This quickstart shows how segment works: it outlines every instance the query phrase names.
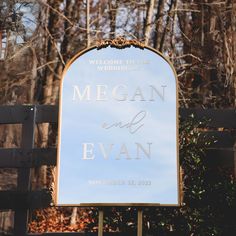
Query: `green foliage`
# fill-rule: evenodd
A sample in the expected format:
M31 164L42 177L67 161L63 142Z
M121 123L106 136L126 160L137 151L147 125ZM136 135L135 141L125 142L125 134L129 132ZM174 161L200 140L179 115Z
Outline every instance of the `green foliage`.
M224 169L211 167L206 159L205 152L206 148L211 144L200 132L204 127L204 122L195 123L193 116L186 121L180 123L180 163L183 170L183 189L184 195L183 202L181 207L166 207L150 208L144 209L144 226L145 235L169 235L188 236L192 235L201 236L215 235L220 236L227 236L236 235L236 184L235 180L230 172ZM136 230L136 221L137 209L131 208L121 209L113 208L105 210L105 225L107 230L119 230L123 232L131 232ZM214 137L211 141L214 142Z
M188 120L180 122L179 138L180 144L180 162L183 172L182 174L183 178L183 201L181 207L150 207L144 209L144 235L152 236L156 235L161 236L177 235L178 236L236 236L236 182L231 172L221 167L215 167L207 159L205 152L206 148L214 141L214 137L210 142L208 137L201 131L206 129L205 127L207 122L196 122L192 116ZM30 227L30 232L59 231L65 230L68 231L97 231L98 219L98 209L94 208L87 211L81 210L80 214L75 225L70 224L70 220L71 209L66 208L62 209L49 208L45 211L36 213ZM104 208L105 214L104 225L105 231L115 231L126 232L127 235L135 235L137 227L137 209L132 207L128 208L114 208L108 207Z

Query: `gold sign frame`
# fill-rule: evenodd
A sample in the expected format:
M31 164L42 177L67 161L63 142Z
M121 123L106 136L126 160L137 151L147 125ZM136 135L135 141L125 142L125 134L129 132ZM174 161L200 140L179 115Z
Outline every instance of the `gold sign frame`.
M176 135L177 135L176 139L176 143L177 153L176 152L177 160L177 178L178 204L170 204L148 203L90 203L72 204L74 205L68 204L58 204L59 176L60 156L59 158L60 152L60 138L58 138L57 151L57 156L56 179L55 187L56 191L56 194L54 194L54 202L56 206L65 206L72 207L70 206L89 207L104 207L108 206L113 207L117 206L118 207L155 207L159 206L168 207L181 207L181 189L180 184L181 176L179 158L179 124L178 119L179 115L178 90L179 90L178 83L177 74L174 67L169 59L165 57L162 53L153 48L143 44L142 42L135 40L127 40L123 37L119 37L115 39L110 39L104 40L100 42L96 45L89 47L77 53L73 58L69 60L65 67L62 75L60 84L59 105L58 130L58 137L60 137L61 131L61 123L62 101L62 82L69 68L75 60L87 52L95 49L100 50L109 46L114 48L121 49L132 47L140 48L141 50L146 49L150 50L163 58L169 65L174 73L176 86Z

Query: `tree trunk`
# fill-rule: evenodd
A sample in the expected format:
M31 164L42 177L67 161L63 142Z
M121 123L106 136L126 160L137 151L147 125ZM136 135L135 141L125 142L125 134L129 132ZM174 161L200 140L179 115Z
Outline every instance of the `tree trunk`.
M154 47L155 49L159 49L160 45L161 38L161 34L163 31L164 26L163 25L163 19L164 13L163 15L164 6L164 2L165 4L164 0L159 0L158 3L157 11L155 19L155 26L154 39L153 37L154 43Z
M77 221L77 207L73 207L73 210L71 215L70 224L71 226L75 226Z
M155 0L149 0L147 11L146 24L145 23L144 37L144 41L145 45L148 45L151 34L152 24L152 19L154 11L154 6Z
M170 26L169 25L171 21L170 19L172 18L173 20L173 14L174 16L173 9L174 5L175 5L177 0L171 0L168 12L168 16L166 22L163 33L162 34L159 47L159 51L162 52L164 47L164 43L166 38L167 31L168 31Z
M116 18L118 5L116 1L117 0L112 0L114 1L109 1L108 5L109 7L109 11L110 27L110 38L115 38L116 36Z
M90 0L87 0L86 5L86 27L87 43L87 47L91 46L90 45Z

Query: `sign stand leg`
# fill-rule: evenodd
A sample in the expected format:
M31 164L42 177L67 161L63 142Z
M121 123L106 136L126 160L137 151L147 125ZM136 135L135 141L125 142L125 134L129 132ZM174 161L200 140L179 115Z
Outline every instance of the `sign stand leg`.
M143 211L140 209L138 209L138 215L137 230L137 236L142 236L142 234L143 228L142 230L143 222Z
M98 220L98 236L103 236L103 225L104 211L100 209L99 211Z

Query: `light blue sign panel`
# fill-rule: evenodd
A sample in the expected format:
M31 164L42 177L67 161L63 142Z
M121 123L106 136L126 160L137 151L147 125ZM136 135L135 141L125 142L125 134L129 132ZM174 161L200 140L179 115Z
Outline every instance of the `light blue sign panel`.
M57 192L57 205L95 205L104 204L117 205L148 204L159 205L179 205L179 181L177 113L177 89L175 73L167 60L149 48L141 49L133 47L122 49L108 47L99 50L95 48L88 51L77 58L73 62L66 70L61 87L59 142L59 162Z

